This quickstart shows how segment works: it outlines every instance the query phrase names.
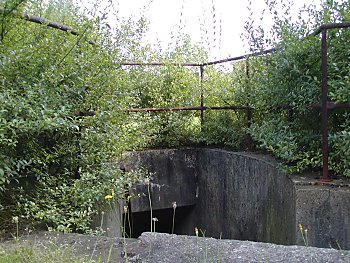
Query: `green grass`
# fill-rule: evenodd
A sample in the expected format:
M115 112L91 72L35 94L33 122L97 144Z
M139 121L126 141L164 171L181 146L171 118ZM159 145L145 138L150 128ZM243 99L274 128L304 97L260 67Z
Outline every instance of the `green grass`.
M96 261L74 257L73 253L68 249L60 248L48 249L40 251L40 250L29 247L19 247L14 249L4 250L0 249L0 263L60 263L92 263Z

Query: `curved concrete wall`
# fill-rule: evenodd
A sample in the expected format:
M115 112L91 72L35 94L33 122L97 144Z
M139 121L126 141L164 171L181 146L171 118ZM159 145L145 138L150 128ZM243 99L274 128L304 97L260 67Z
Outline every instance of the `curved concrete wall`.
M176 234L194 234L195 226L204 231L206 236L267 242L279 244L294 244L305 245L297 225L301 223L308 228L308 244L312 246L325 247L336 247L338 243L344 249L349 249L350 201L349 188L338 188L333 186L310 184L310 181L301 181L296 177L290 178L283 173L274 160L265 156L234 152L219 149L201 148L189 148L185 149L172 149L150 150L128 153L126 159L121 162L122 169L129 170L144 167L153 174L150 190L153 210L165 211L172 209L172 202L177 202L178 208L185 207L187 211L175 219L182 223L176 226ZM141 214L149 209L149 202L147 186L139 185L130 190L138 198L133 198L131 202L131 209L133 214ZM143 221L150 221L147 217Z
M221 233L223 238L229 238L269 242L280 244L292 244L294 240L294 230L295 220L293 216L294 210L294 194L292 181L279 171L274 163L249 155L214 149L203 149L198 160L198 167L200 172L199 181L200 197L196 209L198 213L204 215L200 217L200 225L211 227L207 229L208 234L216 237Z

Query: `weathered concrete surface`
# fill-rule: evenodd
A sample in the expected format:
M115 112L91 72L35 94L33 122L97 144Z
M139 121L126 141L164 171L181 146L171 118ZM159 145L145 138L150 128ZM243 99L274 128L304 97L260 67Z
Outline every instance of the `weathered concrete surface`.
M177 207L188 206L196 204L196 179L198 170L196 166L197 165L196 154L196 150L187 150L181 149L177 150L171 149L153 150L130 153L126 155L122 165L122 169L131 170L144 167L150 172L152 179L150 185L136 185L131 191L131 195L136 196L130 200L132 212L150 211L149 198L150 197L153 210L171 208L173 202L177 202Z
M97 215L95 215L93 219L92 226L91 224L92 229L98 229L103 230L105 235L109 237L121 237L123 233L123 228L122 230L123 223L122 212L120 211L123 211L122 207L124 203L115 202L112 206L112 210L108 207L100 208L100 210Z
M296 195L296 222L302 224L304 236L307 228L307 238L310 246L339 248L346 249L350 249L350 192L348 187L341 187L322 185L295 185ZM304 244L301 234L297 233L297 237L296 244ZM299 228L295 231L299 232Z
M195 211L198 216L197 226L206 229L206 236L238 239L243 240L261 241L282 244L293 244L295 238L294 233L295 222L294 211L294 194L292 181L276 168L276 163L263 160L250 155L215 149L203 149L198 159L199 179L199 196Z
M153 233L143 233L139 239L137 245L143 249L133 255L134 260L140 259L140 262L167 262L171 263L178 262L255 262L288 262L292 263L309 262L315 262L319 263L324 262L350 262L350 251L340 251L333 249L317 248L297 246L285 246L265 243L231 240L221 240L210 238L199 238L191 236L176 236L167 234ZM131 254L134 251L130 249Z
M41 250L52 249L71 249L76 257L91 259L101 262L132 262L167 263L220 262L226 263L239 262L245 262L254 263L267 262L271 263L278 262L294 262L298 263L303 262L315 262L319 263L332 262L350 262L350 251L341 251L333 249L316 248L297 246L284 246L265 243L231 240L223 240L191 236L183 236L155 233L144 233L136 240L117 238L90 236L75 234L67 234L57 233L42 232L21 238L18 243L12 242L0 243L0 253L4 253L11 249L18 249L19 246L32 248Z
M187 149L173 149L151 150L130 153L128 161L124 161L122 168L129 170L144 167L154 174L150 188L150 192L154 214L159 212L163 215L168 213L158 225L168 220L165 232L171 232L172 216L172 202L176 201L179 208L186 208L183 213L177 214L175 222L175 234L194 234L194 227L200 228L206 236L259 241L280 244L293 244L304 245L305 241L311 246L350 249L350 191L349 182L322 184L309 178L304 179L294 176L289 177L284 174L274 160L265 156L233 152L219 149L201 148L189 148ZM150 210L147 185L133 189L135 194L142 192L140 197L132 199L131 208L133 213L138 216L136 222L146 222L149 227L149 215L141 214ZM303 241L298 225L303 224L303 230L308 229L307 236Z

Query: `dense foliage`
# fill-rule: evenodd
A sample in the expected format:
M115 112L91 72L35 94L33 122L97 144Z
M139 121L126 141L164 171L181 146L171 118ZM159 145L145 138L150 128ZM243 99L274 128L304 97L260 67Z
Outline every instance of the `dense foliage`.
M276 1L268 1L270 13L274 15L274 27L270 34L265 34L262 28L256 27L254 32L254 25L248 22L247 27L251 30L248 39L253 51L265 48L264 43L270 44L272 39L277 51L271 54L249 59L250 73L248 77L242 70L236 76L238 80L238 89L233 94L234 100L244 104L248 104L255 108L254 123L248 131L260 147L269 151L289 165L288 170L301 172L307 169L318 169L322 167L321 154L321 124L320 109L311 108L312 105L320 105L321 97L321 45L319 36L308 36L312 31L322 24L348 21L350 2L325 1L319 11L313 7L306 8L303 12L309 13L307 17L299 16L299 21L293 21L287 9L280 9ZM329 99L334 102L350 102L349 76L348 51L344 46L350 39L350 28L329 30L327 39L328 51L328 69ZM329 134L330 144L330 168L335 175L343 175L350 176L349 127L349 113L345 110L340 109L330 112L329 120L330 128ZM280 10L287 10L281 15L279 14ZM264 40L269 37L269 41Z
M125 198L125 190L144 176L141 172L125 173L118 168L117 160L124 151L150 147L168 147L186 145L223 145L243 150L251 147L250 135L259 148L269 151L285 163L292 172L321 168L321 152L320 111L309 106L320 102L320 37L305 37L321 23L348 21L350 4L326 1L319 12L309 7L307 19L301 16L297 22L291 20L287 7L280 8L278 1L266 1L275 23L269 35L251 21L247 23L247 39L252 51L259 51L269 45L277 46L277 51L272 54L249 58L235 63L233 69L204 66L204 81L200 81L199 67L184 67L173 64L185 62L202 63L209 60L203 48L193 45L188 36L184 36L175 49L160 53L141 43L142 34L148 29L146 19L119 21L117 28L111 29L106 21L106 13L95 6L88 14L84 13L71 1L52 0L43 2L8 0L0 4L0 126L0 212L13 211L29 219L42 220L50 226L63 231L89 231L89 225L97 204L104 202L104 196L113 192L115 198ZM343 45L350 39L350 29L329 31L328 42L330 100L338 102L350 102L348 51ZM350 115L344 109L330 113L331 168L335 174L350 176ZM202 89L207 107L237 105L254 107L253 116L250 124L246 110L206 111L202 123L199 111L130 112L124 109L131 108L199 106ZM26 22L17 15L22 12L34 14L69 25L79 32L78 36L42 25ZM165 61L165 66L122 66L124 61ZM279 15L280 10L286 10L285 14Z
M139 52L143 52L142 48L136 49L135 44L145 27L144 21L129 22L112 32L108 31L100 19L90 20L69 1L50 1L46 3L27 2L18 4L14 1L6 1L1 7L4 11L1 18L0 101L0 183L2 208L14 207L27 217L46 221L55 228L67 231L73 230L86 231L89 227L89 220L94 212L96 203L103 201L103 197L113 189L119 198L123 196L125 187L132 184L140 175L123 175L114 162L116 157L126 149L132 149L134 138L142 138L138 132L128 129L128 120L134 117L116 110L127 105L128 90L123 87L128 84L123 80L125 73L120 68L120 61L136 56ZM79 31L82 35L77 36L42 25L31 23L17 17L16 12L27 12L31 14L39 14L45 19L61 21ZM118 37L118 41L112 42L112 34ZM92 46L87 39L93 40L96 44ZM82 117L85 112L96 113ZM136 50L130 51L129 46Z
M62 231L88 231L97 204L105 203L104 196L112 192L115 199L125 198L125 192L131 185L145 176L142 172L125 173L119 169L117 162L123 152L143 147L181 145L199 131L198 113L181 114L177 112L156 114L148 113L130 113L123 110L129 108L179 106L198 104L200 86L196 69L184 68L170 64L162 67L130 67L120 65L125 61L163 60L179 63L185 60L198 61L205 58L204 51L192 45L186 36L172 52L159 54L140 44L140 40L147 27L145 19L120 21L116 29L111 29L105 19L107 14L96 7L86 15L70 1L54 1L40 2L8 0L1 4L0 98L0 189L1 201L0 212L4 215L9 211L17 213L31 220L42 220L49 226ZM78 36L42 25L28 22L20 18L19 13L39 14L42 18L63 23L80 32Z

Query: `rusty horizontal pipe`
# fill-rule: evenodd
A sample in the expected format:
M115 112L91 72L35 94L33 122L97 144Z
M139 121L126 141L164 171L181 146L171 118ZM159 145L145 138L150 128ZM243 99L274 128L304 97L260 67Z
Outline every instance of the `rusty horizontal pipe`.
M169 65L180 66L188 66L192 67L199 66L197 67L219 64L234 61L240 60L244 59L248 57L257 56L271 53L277 50L275 47L270 49L261 51L261 52L252 53L230 58L202 63L176 63L154 62L127 62L121 63L121 65L130 66L165 66ZM0 14L10 14L21 18L28 21L36 23L41 24L70 33L74 35L80 35L80 33L75 30L71 27L60 23L42 18L38 16L21 13L4 9L0 9ZM333 23L323 24L319 27L312 33L309 35L316 35L322 32L323 29L328 30L326 29L345 28L350 27L350 21L340 23ZM97 44L90 39L87 39L90 44L95 45Z
M125 62L121 63L121 65L126 66L166 66L170 65L177 66L201 67L212 65L220 64L228 62L241 60L250 57L258 56L271 53L275 51L277 49L273 48L271 49L266 50L259 52L251 53L235 57L214 61L207 62L203 63L176 63L156 62Z
M201 110L199 111L206 110L240 110L253 109L247 106L215 106L211 107L205 106L191 106L189 107L168 107L140 108L134 108L124 109L121 111L133 112L152 111L192 111Z
M350 27L350 21L345 21L347 22L337 23L331 23L323 24L320 26L312 33L309 35L316 35L320 34L323 30L333 29L340 28L346 28Z
M350 109L350 103L344 102L345 103L341 102L342 103L338 102L334 102L329 101L328 100L327 107L329 110L338 109ZM320 104L312 104L311 106L312 108L316 108L318 109L322 108L322 105Z
M274 48L269 49L265 50L262 51L229 58L220 60L213 61L202 63L174 63L152 62L148 63L138 62L130 62L122 63L122 65L127 65L134 66L138 65L141 66L163 66L170 65L191 66L206 66L219 64L245 59L245 58L257 56L272 53L276 51L278 49ZM324 24L319 27L313 32L308 36L317 35L324 29L326 29L345 28L350 27L350 22L345 22L341 23L334 23Z
M123 66L171 66L185 66L192 67L199 67L203 64L197 63L176 63L158 62L124 62L120 64Z
M258 56L266 54L272 53L277 50L274 48L270 48L272 49L269 49L258 52L251 53L235 57L219 60L203 63L202 66L204 66L220 64L228 62L230 62L245 59L245 58Z
M231 105L229 106L199 106L177 107L159 107L137 108L121 109L120 111L134 112L151 111L192 111L199 110L197 111L208 110L255 110L257 109L249 106L243 106ZM328 109L350 109L350 103L342 103L328 102ZM270 106L265 109L272 110L290 110L294 108L289 105L281 105L279 106ZM96 111L78 111L73 115L78 116L92 116L96 115ZM318 104L312 104L310 105L305 105L306 108L311 108L320 109L322 105Z

